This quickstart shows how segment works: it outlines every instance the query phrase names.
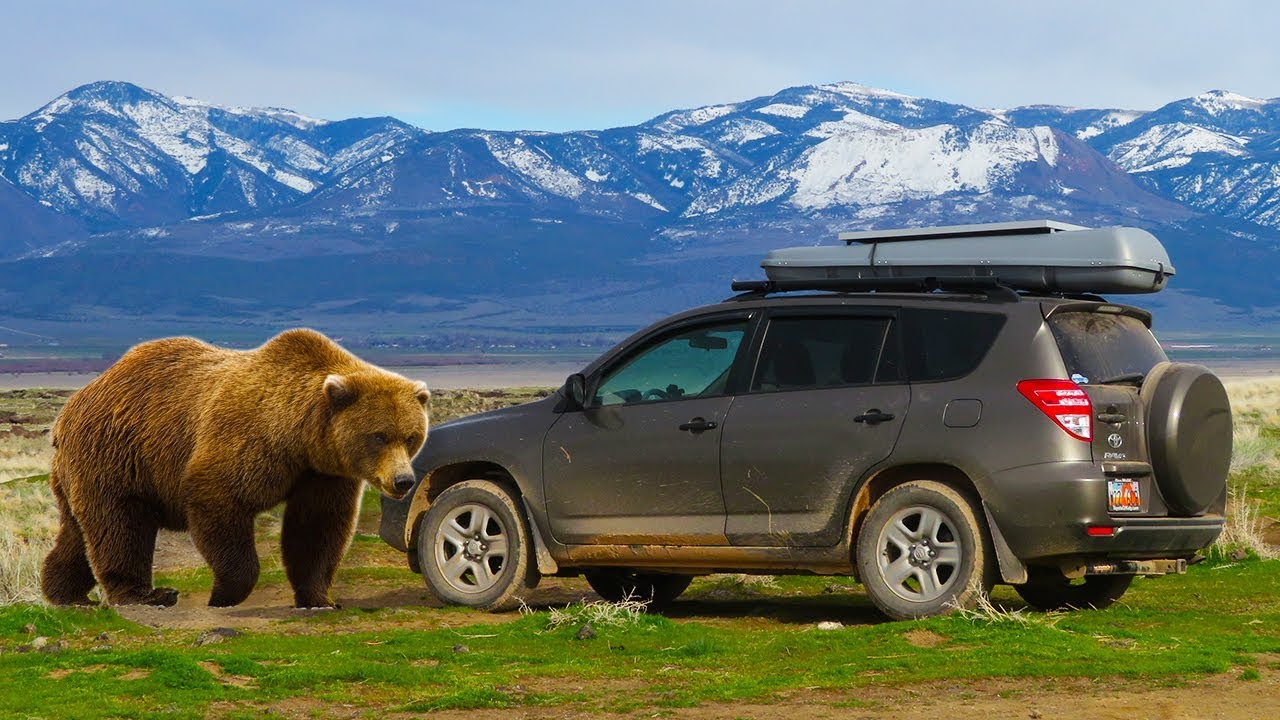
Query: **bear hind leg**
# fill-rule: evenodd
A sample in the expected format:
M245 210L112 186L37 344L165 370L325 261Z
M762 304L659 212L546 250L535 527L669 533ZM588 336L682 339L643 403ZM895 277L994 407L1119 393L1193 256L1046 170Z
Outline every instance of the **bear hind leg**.
M41 586L43 594L50 603L56 605L91 605L88 593L97 583L87 557L84 537L78 524L60 493L56 493L60 512L60 526L53 548L44 560L41 575Z
M157 534L159 527L156 513L150 508L124 503L104 503L94 510L100 521L93 524L105 527L85 528L89 561L103 589L106 601L112 605L142 605L171 606L177 603L178 593L174 588L153 588L152 568Z

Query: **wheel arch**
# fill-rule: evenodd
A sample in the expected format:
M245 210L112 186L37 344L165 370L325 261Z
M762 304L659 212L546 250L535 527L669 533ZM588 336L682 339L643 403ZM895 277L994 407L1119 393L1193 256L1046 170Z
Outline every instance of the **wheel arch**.
M929 480L945 484L970 499L981 511L979 521L984 523L993 546L1002 579L1009 583L1026 582L1027 572L1025 565L1015 556L987 507L981 490L970 474L953 465L942 463L911 463L881 469L873 474L860 485L851 502L846 540L851 553L855 552L857 538L866 514L878 499L891 489L912 480Z
M411 502L405 525L405 541L410 553L414 553L417 546L417 535L421 517L426 513L431 503L445 490L464 481L480 479L491 481L506 488L523 511L534 547L534 556L539 571L544 574L554 574L558 568L544 541L525 494L514 474L506 467L496 462L485 460L470 460L443 465L428 472L422 480Z

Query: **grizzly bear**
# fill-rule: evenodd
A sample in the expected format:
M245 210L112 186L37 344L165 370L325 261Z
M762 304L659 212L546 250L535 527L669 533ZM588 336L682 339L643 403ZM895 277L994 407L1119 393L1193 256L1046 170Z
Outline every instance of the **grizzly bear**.
M415 481L411 460L426 439L428 390L425 386L360 360L318 332L298 328L282 333L251 352L221 349L187 337L141 343L70 399L54 423L51 483L61 514L60 530L42 571L42 591L53 604L84 604L96 582L107 604L174 605L176 590L152 587L153 556L158 529L188 530L214 575L210 606L233 606L245 600L260 575L254 535L255 516L283 502L282 557L297 607L334 607L329 591L337 566L352 537L364 481L393 496L403 496Z

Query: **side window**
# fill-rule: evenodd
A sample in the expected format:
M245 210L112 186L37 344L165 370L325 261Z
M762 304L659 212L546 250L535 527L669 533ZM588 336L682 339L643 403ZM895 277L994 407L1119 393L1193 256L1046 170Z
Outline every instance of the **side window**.
M1004 314L912 308L903 308L902 313L906 367L909 379L914 382L927 382L960 378L972 372L983 359L994 342L1006 320Z
M741 320L683 330L660 339L609 372L602 380L596 392L594 405L602 406L648 402L724 394L735 357L746 333L747 321Z
M752 386L753 391L770 391L868 384L877 381L877 368L893 367L893 362L886 363L883 351L891 322L889 318L850 316L818 316L814 317L781 317L770 319ZM879 380L897 381L895 368L892 377Z

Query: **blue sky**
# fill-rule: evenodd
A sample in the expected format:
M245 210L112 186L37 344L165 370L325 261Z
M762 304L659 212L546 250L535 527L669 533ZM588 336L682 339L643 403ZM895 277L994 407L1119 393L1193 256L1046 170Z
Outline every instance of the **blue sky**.
M104 79L131 81L169 94L189 95L220 104L284 106L324 118L388 114L435 131L459 127L564 130L630 125L670 109L746 99L797 85L847 80L985 108L1044 103L1148 109L1216 87L1258 97L1280 97L1280 45L1273 36L1280 23L1280 2L1027 1L891 2L663 0L538 3L476 0L452 3L399 0L159 2L149 0L115 3L29 0L6 8L2 17L9 70L0 94L0 118L20 117L76 85Z

